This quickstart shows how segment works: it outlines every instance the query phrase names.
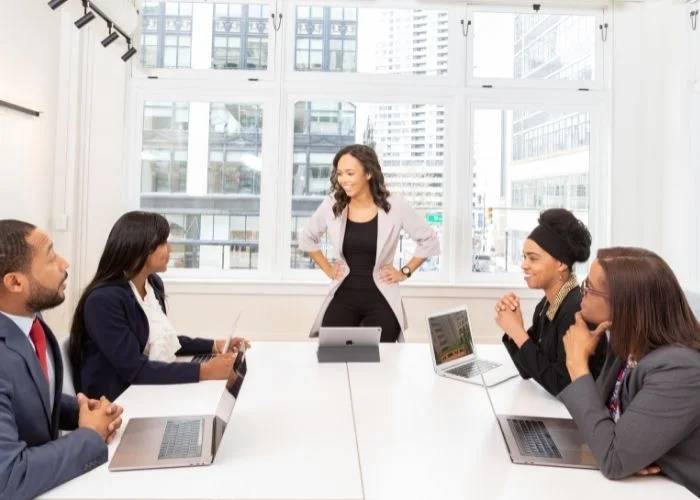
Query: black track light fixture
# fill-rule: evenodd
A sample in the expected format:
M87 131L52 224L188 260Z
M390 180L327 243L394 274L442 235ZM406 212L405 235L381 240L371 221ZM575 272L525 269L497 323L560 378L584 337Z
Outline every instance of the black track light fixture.
M96 15L92 11L88 11L89 2L85 0L83 2L85 12L83 16L74 23L76 27L80 29L94 19Z
M53 10L55 10L68 0L51 0L48 2L48 6Z
M130 36L115 23L102 11L96 6L91 4L90 0L82 0L85 14L74 23L79 30L98 16L104 20L107 24L108 30L108 35L100 42L105 48L117 40L120 35L125 39L128 49L121 57L124 62L128 61L131 58L137 53L137 49L132 46L132 40ZM68 0L49 0L48 4L51 9L55 10Z
M116 31L112 32L112 22L108 23L109 32L108 36L104 38L101 42L104 48L105 47L106 47L118 39L119 35Z
M130 41L128 45L128 49L121 57L121 59L126 62L127 61L137 53L137 50L133 47L132 47Z

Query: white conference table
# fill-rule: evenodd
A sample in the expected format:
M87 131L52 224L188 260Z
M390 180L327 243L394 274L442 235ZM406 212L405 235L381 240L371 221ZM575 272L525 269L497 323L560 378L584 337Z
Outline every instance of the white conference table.
M247 352L248 372L215 460L211 466L120 472L109 472L106 464L47 493L40 498L53 499L267 499L359 499L363 498L351 406L346 364L318 364L312 342L259 342ZM131 417L213 414L223 390L223 381L208 381L203 383L165 386L131 386L117 401L124 407L125 427ZM110 461L118 444L119 435L109 447Z
M381 363L318 364L315 356L316 342L257 342L248 353L248 374L215 462L212 466L110 473L106 464L40 497L48 499L330 499L557 499L693 499L691 493L664 477L632 478L616 482L607 480L597 471L512 464L483 388L434 375L428 344L381 345ZM132 386L119 399L127 417L162 416L213 413L222 390L222 381L172 386ZM490 389L498 413L569 417L564 406L534 383L516 378ZM503 346L480 347L480 356L510 362ZM118 443L118 437L109 449L110 460Z
M429 344L381 345L381 362L373 364L348 364L365 499L519 499L593 500L626 498L647 499L671 498L675 500L695 498L689 491L664 477L630 478L623 481L607 481L600 471L512 464L483 387L434 375ZM489 389L497 413L571 418L564 405L535 383L517 377ZM480 357L511 363L502 345L489 345L478 348Z

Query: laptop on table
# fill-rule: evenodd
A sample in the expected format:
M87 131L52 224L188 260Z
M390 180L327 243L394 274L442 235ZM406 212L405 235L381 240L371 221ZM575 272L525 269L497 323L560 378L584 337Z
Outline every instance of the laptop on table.
M480 385L485 384L494 385L519 375L513 363L503 364L493 361L477 357L474 350L471 327L468 312L466 306L461 306L456 308L427 315L426 317L434 369L438 375Z
M498 414L493 404L488 384L484 384L491 410L495 416L512 462L517 464L521 464L590 469L599 469L597 463L590 449L579 432L573 419Z
M218 353L201 353L193 356L185 360L194 363L201 364L206 362L210 360L214 357L218 355ZM227 339L223 348L222 353L228 352L233 341L238 320L239 320L241 313L239 313L235 318L232 326L231 333Z
M245 345L242 341L214 415L143 418L134 418L129 421L116 451L109 465L109 471L138 470L209 465L214 461L247 372L247 365L245 355Z
M320 363L333 362L380 362L379 346L381 335L381 327L320 327L319 332L317 358Z
M319 330L319 338L318 342L320 347L345 347L343 346L367 347L378 346L380 341L381 333L381 327L321 327Z

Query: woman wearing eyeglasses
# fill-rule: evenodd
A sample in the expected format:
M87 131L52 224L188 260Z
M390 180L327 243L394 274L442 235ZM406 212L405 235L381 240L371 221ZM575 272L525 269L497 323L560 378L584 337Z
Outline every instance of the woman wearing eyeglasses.
M591 236L586 226L569 211L557 208L544 211L540 215L537 226L524 242L522 267L528 288L544 290L545 297L536 305L531 326L526 330L520 305L520 301L516 294L511 292L496 303L496 321L505 333L502 340L523 379L533 378L551 394L556 395L571 382L566 366L566 359L562 338L574 321L574 315L580 308L582 294L572 267L577 262L586 262L590 256ZM590 359L590 370L595 378L600 373L605 357L605 342L601 342L597 349Z
M677 280L669 266L653 252L636 248L610 248L600 250L590 269L580 313L563 339L567 366L572 383L558 395L569 410L605 476L611 479L620 479L636 473L643 475L662 473L700 497L700 324L693 314ZM605 367L596 382L589 369L589 358L606 338L605 331L609 337L609 349ZM593 332L589 329L586 322L600 325Z

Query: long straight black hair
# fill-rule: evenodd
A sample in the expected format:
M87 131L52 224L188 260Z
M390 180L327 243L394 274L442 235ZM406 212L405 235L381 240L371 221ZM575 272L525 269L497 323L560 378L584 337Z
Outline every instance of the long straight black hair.
M110 232L95 275L83 292L78 302L73 318L69 342L69 356L73 369L78 369L82 364L84 356L87 336L84 320L84 309L87 298L94 290L105 285L118 284L125 284L142 270L149 256L160 246L167 242L170 231L169 223L166 218L159 214L139 211L132 211L121 216L116 222Z

